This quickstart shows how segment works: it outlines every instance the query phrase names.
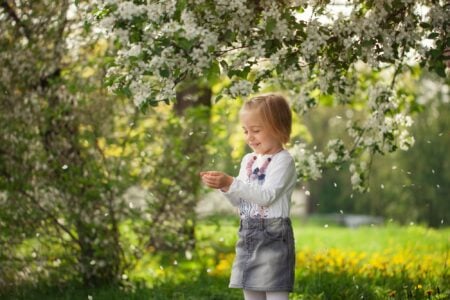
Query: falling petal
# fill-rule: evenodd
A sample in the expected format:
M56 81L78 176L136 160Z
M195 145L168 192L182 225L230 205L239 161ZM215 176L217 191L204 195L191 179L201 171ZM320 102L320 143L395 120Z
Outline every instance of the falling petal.
M125 274L122 274L122 278L123 280L127 280L128 278L129 277Z
M189 136L191 136L195 133L192 131L190 133L189 131Z
M328 224L326 224L325 223L324 228L328 228Z
M88 300L93 300L93 296L89 295L88 296Z
M435 186L438 188L440 188L440 185L438 184Z
M192 258L192 254L188 249L187 251L186 249L185 254L186 259L191 260Z
M63 171L64 170L68 169L68 167L65 163L62 167Z
M342 210L339 211L341 212L339 213L344 214L344 211Z
M95 265L96 263L96 261L95 260L91 260L90 263L90 265Z
M409 226L410 224L410 226L414 226L414 222L410 222Z
M58 259L56 259L53 261L53 265L56 267L59 267L61 265L61 261L58 257Z
M397 168L398 167L394 165L393 167L392 165L392 170L396 170Z
M174 260L173 264L175 265L179 265L178 264L177 260Z
M133 203L131 202L129 202L129 208L133 209L134 207Z
M380 185L381 189L384 189L384 184L382 184Z
M310 196L310 191L308 190L306 190L305 193L306 196Z
M335 188L337 187L337 183L335 182L333 183Z
M433 169L432 168L432 173L435 174L435 170Z

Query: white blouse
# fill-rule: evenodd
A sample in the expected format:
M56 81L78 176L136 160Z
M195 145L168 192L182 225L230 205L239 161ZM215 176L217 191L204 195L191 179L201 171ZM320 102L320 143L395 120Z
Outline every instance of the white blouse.
M242 160L240 168L239 175L235 177L228 191L223 193L233 206L239 207L239 212L242 219L247 218L266 218L289 217L291 198L296 181L296 174L294 161L288 150L283 150L275 154L265 155L257 155L257 158L252 167L252 173L257 167L260 168L267 159L271 158L271 162L267 165L264 180L250 179L247 173L247 164L256 154L252 153L246 154Z

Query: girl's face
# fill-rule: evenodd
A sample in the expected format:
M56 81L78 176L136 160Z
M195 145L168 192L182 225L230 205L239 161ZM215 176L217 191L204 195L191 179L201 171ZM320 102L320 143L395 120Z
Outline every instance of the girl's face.
M240 118L245 137L247 143L255 153L260 154L274 154L278 152L283 149L282 144L276 136L272 132L262 120L257 111L255 109L251 110L245 110L241 112Z

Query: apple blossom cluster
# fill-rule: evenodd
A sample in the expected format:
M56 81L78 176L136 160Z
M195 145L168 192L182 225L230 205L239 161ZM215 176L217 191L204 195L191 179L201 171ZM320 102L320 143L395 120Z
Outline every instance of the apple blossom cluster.
M120 49L108 71L110 90L131 96L136 106L174 101L180 82L205 80L212 86L220 80L226 83L214 96L235 98L244 97L268 88L287 90L296 113L303 114L320 104L318 97L311 97L311 93L318 90L323 95L330 95L336 105L353 104L358 81L358 64L364 64L373 71L391 67L402 72L402 65L433 61L447 31L448 9L444 1L410 0L350 1L317 1L191 0L144 1L107 0L99 1L96 16L100 25ZM394 74L390 85L379 88L375 82L363 97L367 99L368 109L365 120L349 120L348 133L352 140L351 145L345 145L342 141L329 144L329 154L310 153L311 157L302 161L302 170L306 172L305 178L318 178L321 166L333 166L357 158L360 147L372 153L382 153L408 149L415 142L406 129L412 122L403 106L399 106L395 91L395 81L398 74ZM351 180L357 187L364 180L355 175ZM339 4L347 9L338 13L332 13ZM307 155L304 149L294 151ZM442 66L437 64L436 71L440 72ZM361 167L353 167L354 173Z

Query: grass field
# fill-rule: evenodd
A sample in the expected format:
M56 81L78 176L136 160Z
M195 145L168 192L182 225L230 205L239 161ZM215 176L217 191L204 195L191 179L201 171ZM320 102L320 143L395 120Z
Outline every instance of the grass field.
M435 230L418 226L401 227L392 224L383 226L350 229L341 227L306 223L299 220L293 220L297 255L295 292L291 294L290 299L450 299L450 229ZM195 251L175 254L149 252L132 271L127 274L128 282L124 287L110 287L92 290L84 289L76 285L70 285L63 288L20 288L12 294L6 295L5 299L184 299L243 299L241 290L227 288L230 270L234 255L234 246L238 224L238 219L213 217L200 221L196 230L198 240Z

